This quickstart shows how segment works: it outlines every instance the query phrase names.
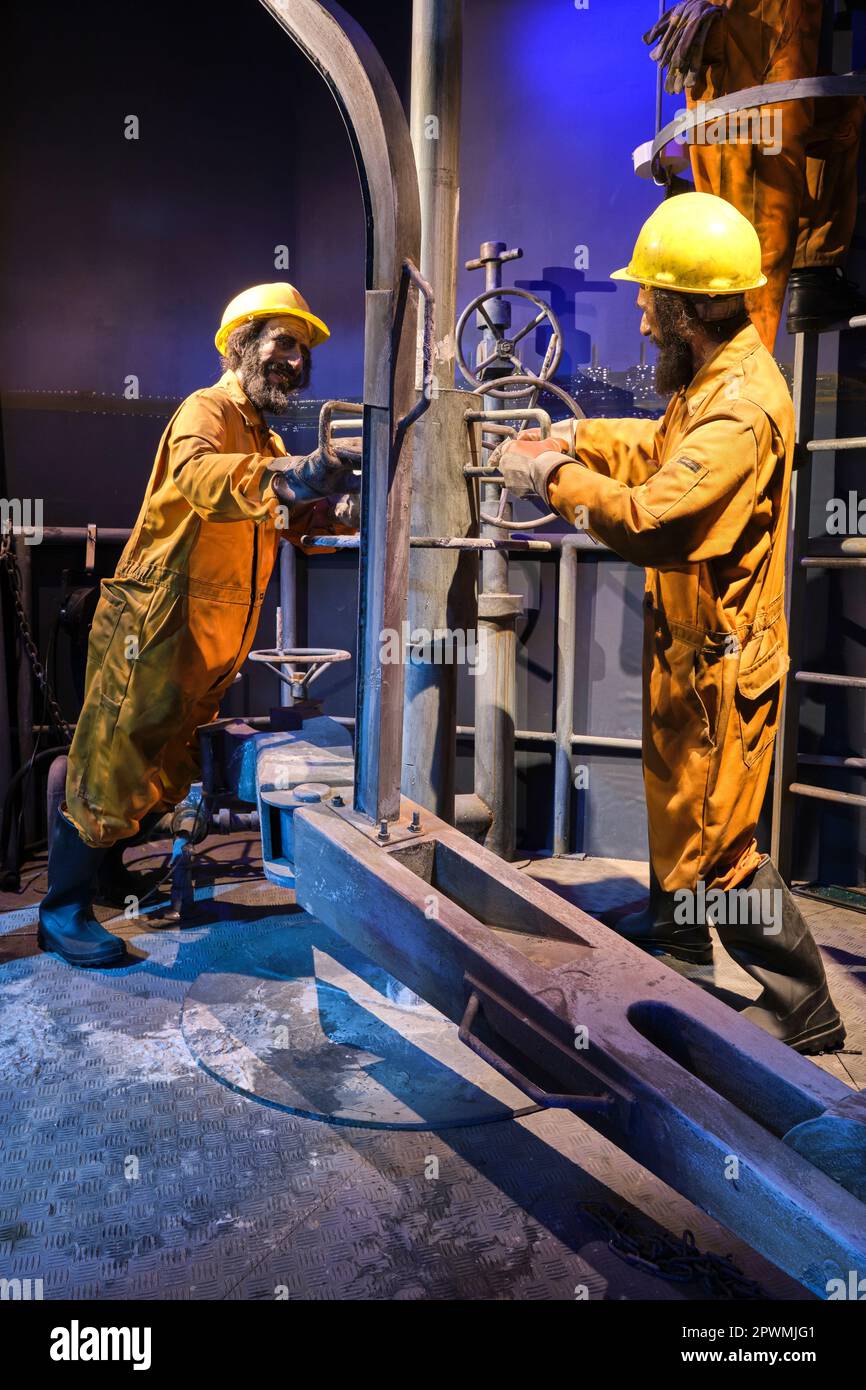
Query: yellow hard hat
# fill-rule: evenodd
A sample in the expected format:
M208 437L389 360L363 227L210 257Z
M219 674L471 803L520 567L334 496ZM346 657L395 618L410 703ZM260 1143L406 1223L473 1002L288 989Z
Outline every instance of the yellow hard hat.
M641 227L629 265L611 275L611 279L631 281L656 288L696 294L736 294L765 285L766 278L761 269L761 246L755 229L745 216L724 199L700 191L671 196L660 204Z
M330 331L323 321L311 313L308 304L295 287L285 281L254 286L241 292L230 301L223 314L221 324L215 338L215 344L220 355L224 353L231 332L243 324L261 318L268 318L280 315L290 315L310 326L310 348L315 347L330 338Z

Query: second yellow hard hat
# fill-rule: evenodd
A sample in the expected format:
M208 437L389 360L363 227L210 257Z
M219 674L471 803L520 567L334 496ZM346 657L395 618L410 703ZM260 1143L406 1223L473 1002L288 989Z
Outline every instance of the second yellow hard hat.
M668 197L651 215L640 229L629 266L611 274L612 279L630 281L657 288L697 294L734 294L760 287L767 282L761 268L761 247L755 228L740 212L724 199L701 192L691 192Z
M300 320L309 326L311 349L330 338L330 331L324 322L312 313L306 301L296 288L286 281L254 286L241 292L230 301L223 314L221 324L215 338L215 344L220 355L224 353L228 338L233 330L245 323L261 318L289 315Z

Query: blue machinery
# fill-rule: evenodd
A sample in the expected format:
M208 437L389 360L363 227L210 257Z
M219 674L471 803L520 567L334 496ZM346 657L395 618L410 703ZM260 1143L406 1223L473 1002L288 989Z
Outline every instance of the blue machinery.
M483 550L502 569L517 540L481 537L466 473L468 395L452 391L453 363L434 338L430 280L452 323L453 281L429 244L422 255L421 212L432 217L448 181L437 168L421 169L421 195L408 125L385 67L364 33L337 5L309 0L263 0L265 7L321 73L339 105L356 158L367 217L367 270L363 479L355 755L342 725L295 705L295 729L222 722L207 735L208 751L239 796L258 800L268 877L295 886L297 902L460 1025L462 1041L539 1103L571 1110L814 1292L826 1296L828 1279L866 1276L866 1095L856 1093L516 869L484 843L501 809L479 795L454 802L446 749L454 717L450 692L432 678L408 690L407 730L413 699L422 702L426 765L409 738L410 764L404 765L404 665L380 662L381 633L398 631L423 590L427 610L445 628L459 555ZM460 5L452 0L423 0L416 8L416 41L432 74L459 35ZM436 499L424 494L423 536L411 484L413 442L435 463L443 514L434 528ZM513 641L515 606L499 573L482 590L485 620ZM424 376L417 391L415 287L425 301ZM558 762L567 780L573 734L558 718ZM506 660L497 665L499 710L514 711ZM477 739L497 721L476 716ZM289 652L261 654L282 669ZM294 655L295 696L306 694ZM437 157L449 159L448 129Z

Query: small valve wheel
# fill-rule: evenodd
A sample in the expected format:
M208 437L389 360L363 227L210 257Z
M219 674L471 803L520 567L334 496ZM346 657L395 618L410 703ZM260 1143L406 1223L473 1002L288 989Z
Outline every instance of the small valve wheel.
M351 659L351 652L339 649L315 648L286 648L250 651L249 659L267 666L285 683L291 687L292 695L296 701L303 700L310 685L330 664Z
M532 407L515 406L515 410L533 408L540 392L549 392L564 403L573 417L577 419L585 418L582 409L569 393L552 381L522 373L506 378L501 378L496 385L504 387L514 384L525 385L525 389L517 391L500 390L497 394L506 399L517 397L518 401L531 392ZM504 515L509 495L506 488L500 484L501 493L498 513L494 516L483 511L479 513L481 521L506 531L535 530L559 519L556 513L551 512L537 519L521 522L507 519ZM495 412L497 422L507 419L508 407L504 405L502 410ZM484 383L472 394L477 395L492 394ZM512 431L512 438L518 438L527 426L523 420L520 429ZM504 426L497 424L497 431L501 430ZM498 482L494 476L491 481Z
M517 345L545 322L549 324L552 334L541 365L533 379L545 381L554 374L561 358L563 347L562 331L553 310L541 299L528 291L514 287L501 287L486 291L471 301L461 315L456 328L456 352L458 365L462 374L473 387L484 387L484 394L501 398L526 396L532 388L503 390L503 380L493 377L485 381L484 372L494 366L512 365L515 374L507 379L513 385L525 375L525 369L516 352ZM467 360L464 348L464 339L471 315L476 312L495 339L493 350L472 368ZM534 317L516 332L496 321L497 313L490 314L484 306L490 300L501 306L502 299L513 298L528 301L537 311Z

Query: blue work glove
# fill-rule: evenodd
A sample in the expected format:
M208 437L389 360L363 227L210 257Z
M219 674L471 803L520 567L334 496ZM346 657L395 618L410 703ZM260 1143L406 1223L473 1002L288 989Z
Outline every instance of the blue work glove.
M663 13L656 24L642 37L645 43L651 46L650 57L662 68L667 68L665 91L671 94L679 94L692 87L705 70L704 51L708 34L713 24L723 14L723 7L708 0L681 0Z

